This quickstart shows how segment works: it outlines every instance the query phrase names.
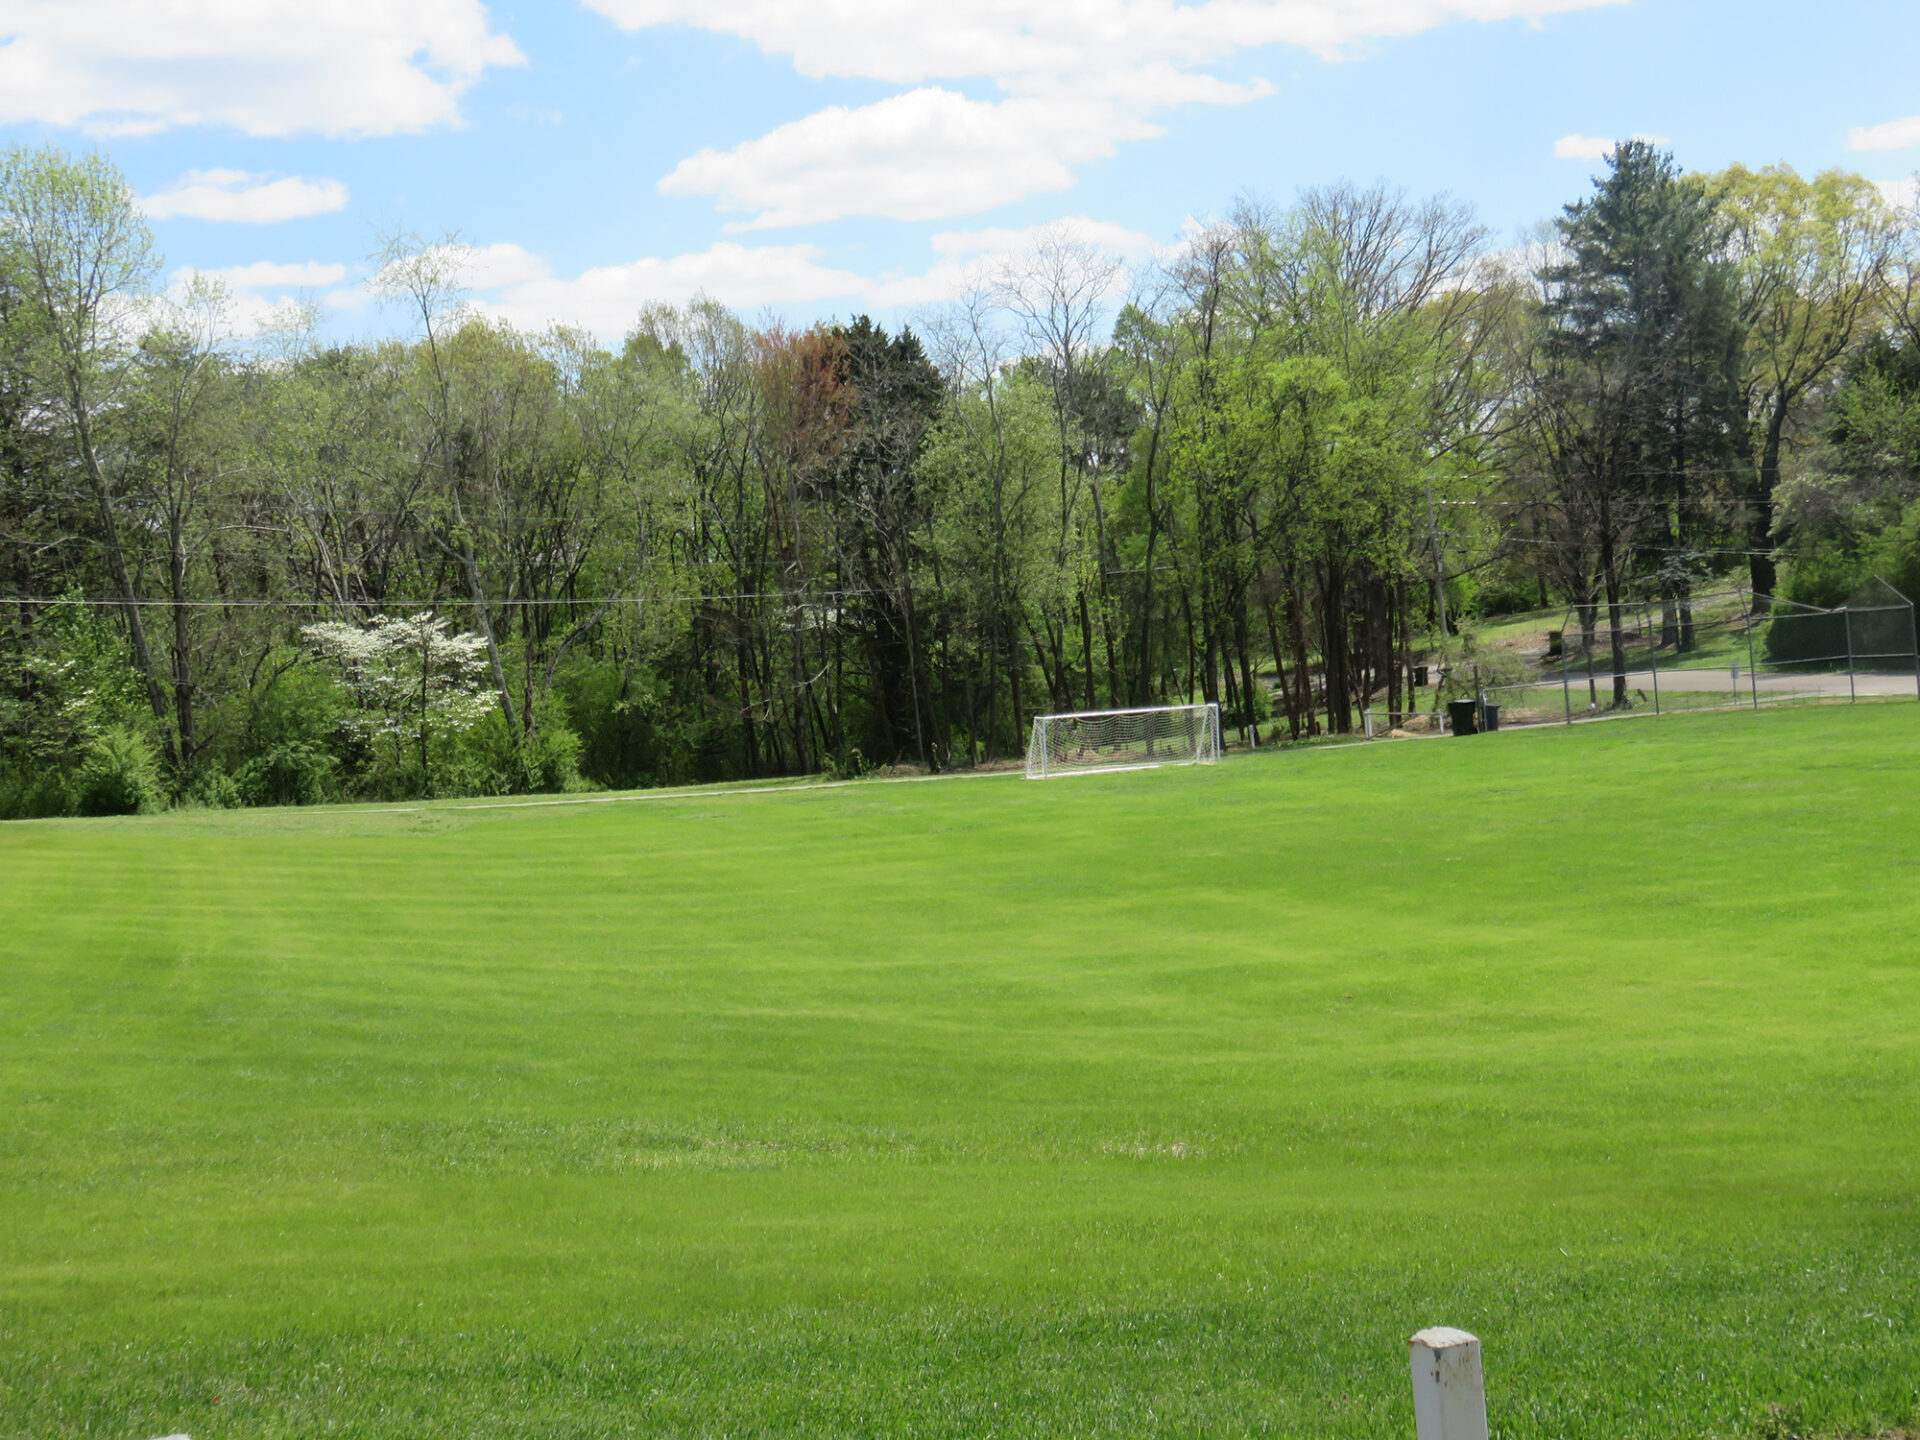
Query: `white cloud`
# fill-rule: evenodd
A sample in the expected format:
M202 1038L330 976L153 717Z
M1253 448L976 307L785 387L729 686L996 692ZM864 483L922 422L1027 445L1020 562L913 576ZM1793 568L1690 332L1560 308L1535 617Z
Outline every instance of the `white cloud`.
M991 279L1007 265L1045 242L1076 242L1127 260L1145 260L1156 248L1147 236L1113 223L1077 216L1022 228L993 228L935 233L930 242L938 258L922 273L886 277L866 287L862 294L863 302L876 308L917 307L948 300Z
M559 320L603 334L616 334L629 327L644 304L657 301L682 302L703 293L736 309L751 310L770 305L812 302L855 295L866 285L862 276L822 265L814 246L752 247L720 241L702 252L592 268L570 281L549 277L513 286L492 309L524 326Z
M822 264L818 247L812 245L752 246L722 240L703 251L668 257L646 257L622 264L593 267L570 279L557 277L540 257L513 243L460 248L460 276L476 310L534 330L556 322L581 327L607 339L624 334L644 305L654 302L682 303L700 293L742 310L857 296L869 284L862 275Z
M517 244L458 245L449 252L473 309L531 330L558 323L580 327L608 340L624 334L644 306L654 302L681 303L703 294L739 310L832 302L845 310L908 308L948 299L981 282L1006 262L1045 240L1076 240L1125 258L1142 258L1154 250L1146 236L1109 222L1076 216L1043 226L942 232L932 238L933 259L926 271L872 276L828 263L818 245L755 245L722 240L701 251L593 267L571 278L555 275L544 259ZM237 275L256 276L262 289L310 269L313 284L334 284L343 276L340 267L256 266L220 273L238 291ZM364 305L375 286L338 289L325 298L333 308L351 310Z
M1590 161L1604 159L1614 149L1615 141L1608 137L1591 137L1576 133L1571 133L1556 140L1553 153L1558 158Z
M1111 155L1118 143L1159 134L1154 116L1183 104L1238 104L1272 92L1267 82L1228 83L1204 69L1250 49L1286 43L1335 60L1366 41L1418 32L1452 20L1530 18L1622 0L1084 0L840 0L805 6L786 0L587 0L629 31L678 22L752 41L768 52L788 56L803 76L870 79L913 88L862 108L830 107L727 151L704 150L684 160L660 184L666 193L714 195L723 210L752 212L742 228L813 223L856 213L917 220L963 214L1072 185L1076 166ZM988 80L1002 93L995 99L974 98L938 81Z
M482 247L460 244L453 247L461 285L476 290L489 290L521 285L546 278L549 273L546 263L531 252L516 244L500 243Z
M1565 263L1569 253L1552 221L1543 221L1510 245L1485 252L1474 261L1467 278L1489 284L1505 282L1531 286L1545 267Z
M340 210L348 204L348 186L336 179L310 179L298 176L275 178L226 169L188 171L171 189L139 200L142 211L154 219L186 218L247 223L272 223Z
M172 0L0 0L0 123L33 122L82 127L103 134L141 134L184 125L220 125L263 136L305 133L368 135L415 131L458 121L458 96L489 67L523 63L512 40L491 30L481 0Z
M1920 174L1900 179L1895 179L1876 182L1876 187L1887 204L1897 209L1920 211Z
M1849 130L1848 142L1851 149L1858 151L1885 151L1909 148L1920 144L1920 114L1868 127L1856 127Z
M1137 259L1152 254L1156 248L1148 236L1112 222L1094 220L1085 216L1073 216L1022 228L992 228L934 233L930 241L933 249L944 258L1014 255L1025 252L1044 239L1066 239L1112 252L1124 258Z
M1285 43L1331 59L1368 40L1413 34L1456 19L1483 21L1537 17L1619 0L1198 0L1047 0L843 0L800 6L788 0L587 0L590 5L630 31L677 22L749 40L772 53L790 55L800 73L811 77L850 76L910 84L941 77L1024 75L1033 77L1137 71L1160 57L1181 69L1217 61L1242 50Z
M1588 161L1605 160L1620 142L1613 137L1591 137L1576 132L1560 137L1553 146L1556 158ZM1641 132L1637 132L1627 138L1656 145L1668 144L1667 137Z
M1073 165L1112 154L1117 141L1158 132L1123 106L1099 100L1017 98L997 103L976 101L947 88L922 87L862 108L830 107L726 152L703 151L683 161L659 185L666 194L717 194L722 209L758 212L738 229L808 224L858 213L924 221L982 211L1032 194L1064 190L1073 184Z
M203 269L187 266L173 272L160 300L179 314L191 312L190 287L195 279L218 281L225 289L225 304L221 307L219 329L224 338L257 336L268 331L301 329L300 318L308 303L305 298L290 292L315 290L340 284L346 277L346 266L336 263L308 262L285 263L262 261L242 266Z
M243 266L178 272L182 277L195 274L220 281L231 291L283 290L293 288L315 288L339 284L345 279L346 271L343 264L316 262L284 263L260 261Z
M457 240L428 246L420 257L427 265L424 273L441 292L441 299L462 299L470 292L493 292L545 279L550 273L545 261L523 247L509 242L479 247ZM343 310L358 310L383 301L411 314L415 303L404 262L395 262L369 276L359 285L335 291L325 298L329 306Z

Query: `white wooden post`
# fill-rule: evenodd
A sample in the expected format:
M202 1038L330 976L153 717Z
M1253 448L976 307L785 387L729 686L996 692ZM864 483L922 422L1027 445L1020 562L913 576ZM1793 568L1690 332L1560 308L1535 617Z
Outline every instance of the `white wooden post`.
M1467 1332L1449 1327L1432 1327L1413 1335L1409 1341L1417 1440L1488 1440L1479 1339Z

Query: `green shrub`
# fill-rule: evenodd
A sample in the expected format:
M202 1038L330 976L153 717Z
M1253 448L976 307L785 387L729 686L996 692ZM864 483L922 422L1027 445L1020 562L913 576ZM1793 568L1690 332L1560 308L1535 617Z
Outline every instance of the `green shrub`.
M11 766L0 764L0 820L47 817L66 813L70 802L64 773L60 770L28 766Z
M181 797L187 804L212 809L235 809L246 803L242 788L236 777L217 767L209 765L198 769Z
M1920 501L1906 508L1898 522L1880 534L1867 551L1865 570L1883 579L1909 599L1920 601Z
M1479 583L1471 598L1472 614L1483 617L1501 616L1529 612L1542 607L1540 583L1535 577L1517 569L1496 569L1479 578Z
M668 678L646 666L623 667L581 656L571 658L556 677L555 692L565 699L565 724L581 739L580 770L596 784L622 789L686 782L699 778L722 778L724 766L709 775L702 771L700 757L718 726L704 707L678 698Z
M880 768L877 762L869 760L858 747L850 747L844 755L829 755L825 757L821 771L827 778L838 781L856 780L876 772Z
M1761 655L1768 663L1798 666L1809 672L1827 668L1845 668L1848 644L1847 621L1845 615L1780 610L1768 621L1762 641Z
M580 760L582 745L580 738L566 723L564 708L557 697L551 697L538 708L538 728L522 742L520 760L526 789L535 792L562 792L581 788Z
M1793 557L1787 566L1784 581L1778 588L1781 596L1798 604L1828 609L1843 605L1865 578L1866 572L1859 560L1849 556L1834 541L1824 541Z
M97 816L149 813L162 807L163 799L158 752L150 739L127 726L108 726L96 737L68 783L69 808L78 815Z
M84 798L93 813L120 813L128 803L113 775L117 760L129 758L128 737L143 735L152 721L146 693L123 642L110 620L81 602L51 608L30 632L9 631L23 642L14 651L0 645L0 819L72 813ZM151 781L136 778L133 788L157 804L161 793L156 760L146 768ZM77 602L85 598L76 590L62 598Z
M441 794L555 793L586 788L578 768L583 744L567 722L565 707L559 695L551 693L536 703L532 732L515 737L499 710L492 711L463 736L458 752L436 786Z
M1852 605L1865 608L1852 616L1805 613L1782 606L1769 621L1763 641L1763 657L1770 662L1813 668L1842 668L1850 651L1878 662L1912 653L1912 623L1904 613L1879 608L1895 603L1875 577L1909 598L1920 592L1920 503L1915 504L1870 543L1858 558L1848 555L1839 544L1828 540L1795 556L1789 564L1781 596L1798 604L1827 610Z
M325 745L312 740L293 739L277 742L249 760L238 773L238 786L245 803L252 805L309 805L325 803L336 796L338 760Z

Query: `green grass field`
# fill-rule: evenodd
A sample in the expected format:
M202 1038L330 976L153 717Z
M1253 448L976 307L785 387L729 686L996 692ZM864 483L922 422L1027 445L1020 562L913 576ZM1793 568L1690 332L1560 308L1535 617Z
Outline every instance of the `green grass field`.
M1056 780L976 779L525 808L250 812L0 826L0 1436L152 1436L1075 1435L1258 1434L1412 1439L1405 1337L1440 1322L1483 1336L1494 1433L1539 1440L1869 1434L1920 1410L1920 708L1891 705L1681 719L1235 758L1219 768Z

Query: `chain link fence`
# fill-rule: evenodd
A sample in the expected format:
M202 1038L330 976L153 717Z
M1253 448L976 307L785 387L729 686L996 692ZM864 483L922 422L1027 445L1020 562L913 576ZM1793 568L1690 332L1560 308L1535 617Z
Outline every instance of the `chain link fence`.
M1443 728L1460 733L1646 714L1887 698L1920 699L1920 632L1913 601L1877 578L1841 606L1827 609L1764 597L1758 607L1744 590L1571 607L1555 627L1538 621L1490 626L1478 639L1428 668L1426 703L1409 714L1391 715L1374 706L1366 717L1369 734L1388 726L1415 733Z

